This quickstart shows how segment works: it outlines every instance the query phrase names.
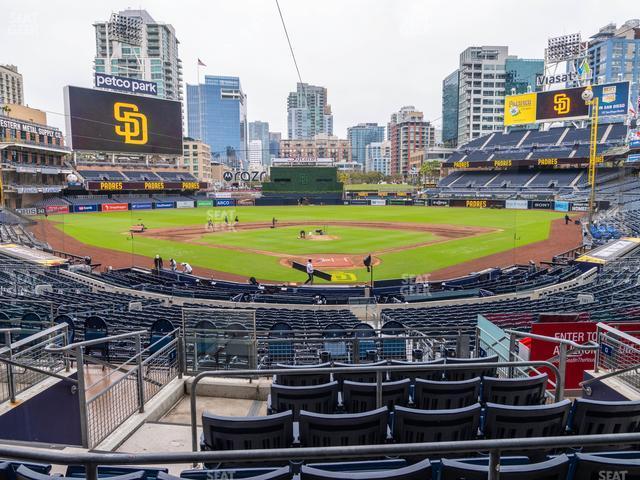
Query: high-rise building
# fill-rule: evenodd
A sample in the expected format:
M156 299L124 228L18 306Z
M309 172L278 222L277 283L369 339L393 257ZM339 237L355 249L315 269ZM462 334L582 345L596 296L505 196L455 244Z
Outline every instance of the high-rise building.
M187 84L187 115L189 136L203 141L210 146L213 160L227 165L234 168L239 168L245 164L247 147L246 97L242 90L239 77L205 75L204 84L193 85Z
M302 83L298 83L296 92L290 92L287 101L287 105L288 139L311 139L316 135L320 134L333 135L333 119L331 110L331 106L327 103L327 92L326 88Z
M391 154L390 173L403 175L405 176L409 174L409 158L412 152L429 147L434 146L435 140L435 129L431 123L423 119L423 112L417 111L414 106L403 106L399 112L393 113L387 129L388 135L388 139L391 143Z
M448 146L456 146L458 134L458 106L459 84L459 70L457 69L449 75L443 80L442 91L442 142Z
M348 140L340 139L335 136L329 136L324 134L320 134L311 139L289 139L281 140L280 145L281 158L313 158L311 159L331 158L337 162L351 162L351 148Z
M255 140L250 140L248 146L248 151L249 169L253 171L261 171L264 169L263 158L263 144L261 140L257 139Z
M530 91L536 91L536 76L544 74L544 60L540 59L521 59L516 57L508 56L505 62L505 94L508 95L514 93L518 94Z
M183 140L183 156L178 159L178 166L186 167L192 175L196 177L200 181L210 183L212 182L212 173L211 152L210 148L206 143L186 136Z
M269 166L272 159L280 157L280 143L282 136L280 132L269 132L269 149L270 159Z
M626 22L618 28L612 23L601 28L598 33L592 36L588 43L588 56L593 82L602 84L611 82L630 81L630 101L637 113L640 106L639 96L640 92L640 19L633 19Z
M386 176L390 175L391 169L390 170L391 158L391 142L387 140L386 141L372 142L365 147L365 170L368 172L379 172Z
M178 54L178 42L173 26L155 21L146 10L125 10L118 13L113 13L108 21L101 21L94 23L96 38L96 53L94 61L94 72L109 74L155 82L158 87L158 95L163 98L180 101L183 97L182 84L182 64Z
M361 164L364 165L366 160L366 146L373 142L382 142L385 137L385 126L380 126L376 123L359 123L361 124L347 128L347 137L351 145L352 155L352 160Z
M535 91L535 76L544 72L543 60L521 59L509 55L507 46L482 46L478 47L469 47L460 54L459 65L458 93L457 144L462 145L475 138L503 129L503 115L505 95L511 93L511 88L527 91L528 85ZM506 82L511 86L506 89Z
M0 65L0 104L13 104L24 105L23 80L22 74L19 73L17 67L13 65Z
M269 128L269 122L255 121L253 122L249 122L249 143L253 140L260 140L262 148L262 157L261 161L262 165L268 166L270 161L270 156L269 147L270 143Z

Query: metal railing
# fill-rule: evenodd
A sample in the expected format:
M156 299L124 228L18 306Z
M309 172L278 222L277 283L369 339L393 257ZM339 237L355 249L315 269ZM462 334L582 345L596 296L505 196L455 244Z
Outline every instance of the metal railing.
M383 374L387 372L438 371L450 371L479 370L503 367L509 369L519 367L544 367L550 369L558 378L562 378L561 373L553 363L542 361L529 361L525 362L488 362L484 363L476 362L471 363L439 364L393 365L359 365L347 367L317 367L289 369L284 368L261 370L214 371L202 372L194 377L191 385L190 406L192 451L196 452L198 448L197 427L197 386L203 378L230 377L255 378L264 377L270 378L276 375L303 375L307 374L314 375L325 373L376 373L376 408L384 407L383 398ZM563 400L562 391L556 389L555 396L555 401Z
M143 413L145 404L173 379L182 374L184 364L183 359L182 337L179 335L180 329L175 329L142 349L142 337L148 335L148 331L138 331L94 339L63 346L50 345L45 348L50 352L58 352L74 356L77 363L78 394L82 446L86 448L93 448L109 436L126 420L137 412ZM85 348L125 340L134 341L135 354L117 366L85 354ZM107 367L111 370L92 384L87 384L88 363L99 364L102 368Z
M5 346L0 348L0 367L4 364L4 368L0 368L0 403L7 400L15 403L17 395L48 378L53 377L66 380L68 378L57 374L64 369L69 370L69 364L65 356L58 353L54 353L47 350L48 345L54 345L63 346L67 344L68 334L66 324L58 324L35 333L23 339L12 342L12 334L24 333L24 329L17 327L6 328L0 329L0 335L4 335Z
M620 330L609 324L598 323L596 327L596 338L600 347L596 352L594 366L594 373L604 373L579 383L587 395L591 394L591 384L607 378L615 377L636 390L640 390L640 339L635 337L630 333L640 333L637 331L633 332Z
M611 446L623 446L640 443L640 433L624 433L620 434L607 434L483 440L369 445L328 447L311 447L249 450L181 452L125 453L70 452L6 445L0 445L0 456L26 462L50 463L60 465L82 465L86 468L86 480L98 480L97 466L106 465L160 465L164 467L169 465L224 462L243 463L306 461L323 461L343 459L364 459L380 457L410 457L421 456L435 458L465 454L475 454L480 451L489 454L487 480L499 480L501 452L521 452L582 447Z

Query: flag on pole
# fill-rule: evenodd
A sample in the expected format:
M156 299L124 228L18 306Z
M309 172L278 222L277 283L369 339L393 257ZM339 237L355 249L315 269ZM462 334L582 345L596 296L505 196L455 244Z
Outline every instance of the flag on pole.
M204 64L199 58L197 59L198 65L199 66L206 66L206 64Z

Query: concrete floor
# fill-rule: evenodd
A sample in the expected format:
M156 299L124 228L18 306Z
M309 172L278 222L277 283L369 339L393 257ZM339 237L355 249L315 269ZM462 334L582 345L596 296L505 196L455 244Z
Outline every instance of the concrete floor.
M254 400L223 398L202 396L198 396L196 405L198 425L201 425L201 421L203 410L217 415L228 416L262 416L266 415L267 409L267 403L263 401ZM162 417L161 422L168 423L186 425L190 425L190 396L184 396L177 405L172 408L169 412Z

